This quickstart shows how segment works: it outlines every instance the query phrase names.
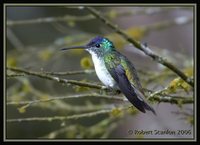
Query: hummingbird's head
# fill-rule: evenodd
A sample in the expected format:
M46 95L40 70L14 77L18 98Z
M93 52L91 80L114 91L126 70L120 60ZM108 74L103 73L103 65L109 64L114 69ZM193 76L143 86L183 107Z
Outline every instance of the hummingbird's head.
M94 38L86 45L88 48L88 50L86 51L93 52L99 52L97 51L105 52L114 50L114 46L112 42L108 39L100 36L98 36Z
M89 42L89 43L84 46L78 46L66 48L61 49L63 50L76 49L84 49L89 52L89 53L93 55L94 54L98 55L99 56L103 56L105 53L115 50L115 48L113 44L109 39L99 36L98 36L94 38Z

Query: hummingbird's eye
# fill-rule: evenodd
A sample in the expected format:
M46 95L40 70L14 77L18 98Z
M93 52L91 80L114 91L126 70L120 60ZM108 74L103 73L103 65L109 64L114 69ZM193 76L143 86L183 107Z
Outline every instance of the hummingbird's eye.
M100 46L100 44L98 43L95 45L98 49Z

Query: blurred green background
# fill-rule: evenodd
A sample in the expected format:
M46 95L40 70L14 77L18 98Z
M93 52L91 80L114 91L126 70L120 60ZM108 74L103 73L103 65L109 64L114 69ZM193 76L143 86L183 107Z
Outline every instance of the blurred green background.
M149 113L145 114L138 112L134 109L123 110L117 109L131 104L128 103L94 97L75 98L36 103L29 106L17 104L13 105L8 102L18 102L45 99L53 97L69 96L77 94L86 94L95 93L106 94L107 92L95 89L86 88L70 85L63 85L53 81L47 80L32 76L7 77L6 82L6 118L11 119L35 117L43 117L70 116L76 114L81 114L106 109L111 109L110 113L107 113L79 119L48 121L6 122L6 139L41 139L54 138L58 139L91 138L165 138L193 138L193 104L179 105L175 104L158 102L151 102L158 115L156 117ZM93 16L85 9L81 7L63 6L6 6L6 62L8 67L17 67L39 72L45 71L52 72L60 72L80 70L94 69L89 53L79 50L63 52L59 51L60 48L88 43L89 40L98 35L108 37L114 44L118 51L126 55L135 66L142 83L143 87L155 91L167 87L177 77L176 75L135 48L98 19ZM193 39L194 34L193 27L193 7L189 6L176 6L170 7L158 6L154 7L132 6L123 7L111 6L94 7L101 12L101 14L116 24L128 34L135 39L150 46L155 53L167 59L179 68L190 75L192 75L193 69ZM191 134L173 135L168 134L160 135L138 135L134 133L135 130L168 130L176 131L181 130L190 130ZM90 74L84 74L60 76L60 78L90 82L102 85L94 72ZM187 87L177 89L169 93L186 97L193 96L193 90ZM7 74L12 74L13 72L7 70ZM134 131L131 135L129 130Z

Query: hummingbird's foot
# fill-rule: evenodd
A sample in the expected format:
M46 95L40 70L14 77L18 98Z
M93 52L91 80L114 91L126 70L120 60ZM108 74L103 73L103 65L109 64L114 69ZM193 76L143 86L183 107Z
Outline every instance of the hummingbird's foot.
M121 91L119 90L115 90L116 94L116 95L121 93Z
M118 95L122 92L119 90L117 90L112 88L108 88L107 92L109 96L110 95Z
M105 87L108 89L104 90L100 90L100 94L114 95L118 95L122 92L120 90L111 88L112 87Z

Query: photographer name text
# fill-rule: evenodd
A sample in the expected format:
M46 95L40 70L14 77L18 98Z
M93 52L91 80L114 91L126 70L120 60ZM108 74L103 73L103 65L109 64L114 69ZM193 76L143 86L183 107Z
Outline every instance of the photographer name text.
M138 135L191 135L191 130L171 130L167 129L165 130L128 130L128 134L131 135L131 134Z

